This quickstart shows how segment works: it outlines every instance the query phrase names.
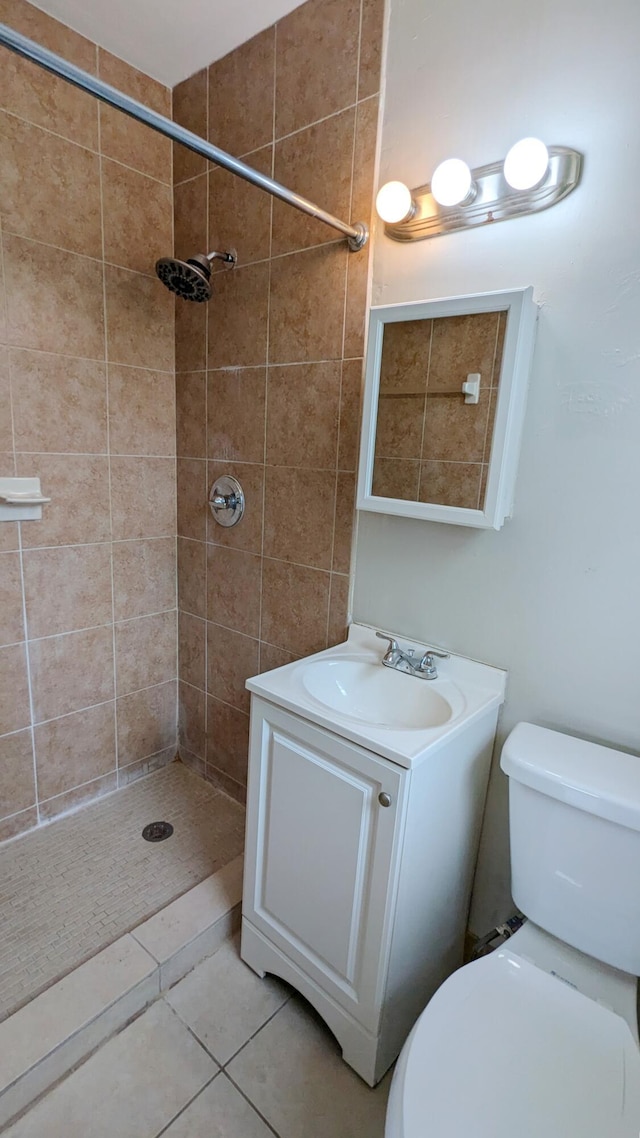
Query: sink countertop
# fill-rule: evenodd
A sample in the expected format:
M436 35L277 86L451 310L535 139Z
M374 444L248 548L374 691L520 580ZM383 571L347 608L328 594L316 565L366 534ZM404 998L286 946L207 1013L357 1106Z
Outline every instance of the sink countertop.
M346 642L303 659L248 679L245 685L251 692L384 757L406 768L412 768L425 759L446 740L450 740L473 720L504 702L507 673L500 669L452 654L449 659L437 661L438 679L434 681L404 675L407 683L424 685L437 691L440 684L445 691L452 683L461 694L464 704L463 710L451 720L439 726L412 728L387 727L356 720L329 707L312 696L303 683L303 673L311 663L323 660L347 659L382 665L381 661L386 649L382 641L376 637L376 630L363 625L351 624ZM425 646L396 635L399 646L406 650L413 647L418 660L425 650Z

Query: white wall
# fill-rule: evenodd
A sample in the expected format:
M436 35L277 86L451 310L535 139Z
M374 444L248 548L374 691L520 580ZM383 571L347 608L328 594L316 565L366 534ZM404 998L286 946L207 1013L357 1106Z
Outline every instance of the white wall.
M359 525L354 604L354 618L439 644L509 669L510 679L498 743L518 720L525 719L628 749L640 749L640 69L640 8L635 0L484 0L391 0L380 184L394 176L414 187L428 181L437 162L457 154L474 166L500 159L515 140L530 133L585 154L583 182L566 201L536 216L404 246L377 235L372 300L378 304L533 285L541 310L513 518L497 533L361 513ZM509 910L507 799L504 777L494 768L472 912L472 929L481 934Z

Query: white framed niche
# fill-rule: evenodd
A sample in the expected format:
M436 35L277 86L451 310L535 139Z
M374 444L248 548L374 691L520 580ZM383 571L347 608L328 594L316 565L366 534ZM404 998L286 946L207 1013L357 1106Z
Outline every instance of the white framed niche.
M357 509L465 526L500 529L512 512L517 468L533 354L538 309L533 298L533 287L376 307L370 309L357 504Z

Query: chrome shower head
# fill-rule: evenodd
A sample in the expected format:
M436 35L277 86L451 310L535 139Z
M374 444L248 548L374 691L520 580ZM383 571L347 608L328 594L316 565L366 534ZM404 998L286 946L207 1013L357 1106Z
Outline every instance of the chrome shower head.
M207 255L197 254L185 261L178 259L166 257L158 260L155 267L157 275L164 285L183 299L198 302L208 301L212 294L210 261L220 259L233 266L237 259L235 253L231 252L222 253L214 251Z

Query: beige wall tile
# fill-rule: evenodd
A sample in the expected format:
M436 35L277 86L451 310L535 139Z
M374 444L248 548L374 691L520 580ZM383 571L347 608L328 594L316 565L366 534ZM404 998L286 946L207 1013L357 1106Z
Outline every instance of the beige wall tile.
M9 362L9 354L5 348L0 347L0 452L11 452L14 446L13 435L12 412L10 379ZM0 307L4 311L3 297L0 293Z
M238 256L238 264L244 265L270 257L272 198L262 190L220 168L213 168L209 175L209 239L211 247L220 250L235 249ZM269 145L247 155L245 161L258 172L272 176L273 147Z
M105 282L108 354L110 362L153 369L160 371L172 371L174 366L174 296L158 280L108 264L105 269Z
M426 395L428 381L433 321L411 320L385 325L380 370L380 393L386 395Z
M173 88L173 120L187 129L207 139L208 107L208 68L203 69ZM173 143L173 173L174 185L204 172L207 166L206 160L183 146Z
M406 500L417 500L420 478L420 461L389 458L376 457L373 474L372 491L376 496L395 498Z
M388 458L419 459L421 455L424 425L425 401L424 396L401 396L381 394L378 403L375 446L376 456Z
M206 752L206 696L204 692L182 681L179 685L179 696L178 727L180 748L204 761Z
M18 731L28 726L30 721L30 713L25 644L15 644L11 646L0 648L0 734Z
M342 353L342 342L347 259L350 255L343 246L343 242L281 257L272 261L271 280L269 338L269 359L273 364L281 363L338 359Z
M335 499L336 471L319 471L306 469L266 466L265 477L264 555L324 569L331 569Z
M180 458L177 462L178 535L202 541L206 540L207 515L209 511L207 485L207 465L205 460Z
M0 842L5 841L22 833L36 826L38 821L37 807L33 807L0 821Z
M16 449L20 451L105 454L107 450L107 393L105 364L96 361L30 351L12 350L10 355L13 395L13 406Z
M385 5L383 0L363 0L362 9L361 36L359 66L358 99L364 99L380 90L381 74L382 50Z
M207 174L203 173L175 187L173 196L174 212L173 254L184 261L198 253L205 254L210 251L207 228L208 192ZM160 255L169 256L168 246L167 251ZM216 247L212 241L211 248Z
M208 368L248 367L266 364L269 293L269 263L259 263L217 274L215 278L216 294L215 303L208 306Z
M135 457L112 457L111 462L111 488L113 540L167 536L175 534L176 518L175 459L166 458Z
M479 372L487 379L492 376L496 348L499 314L495 312L444 318L434 321L434 326L429 375L429 394L436 392L459 392L468 373Z
M345 311L344 350L344 358L360 357L364 355L365 339L365 328L367 313L367 299L368 275L371 253L369 244L365 249L350 255L347 264L347 291ZM354 220L364 220L358 217Z
M5 552L19 549L18 523L4 522L0 528L0 551Z
M110 625L79 632L31 642L29 648L34 707L34 721L39 722L114 699L114 685L113 634Z
M2 817L15 814L32 806L35 802L35 787L32 734L30 730L23 730L14 734L0 737L0 813Z
M178 601L179 609L200 617L205 618L207 605L206 594L206 543L188 539L178 538Z
M175 380L172 372L160 372L108 364L110 449L112 455L138 455L175 456L176 440Z
M211 697L207 697L207 767L213 766L219 769L242 785L246 785L247 777L249 733L249 716L238 710Z
M205 621L185 612L180 612L178 618L178 645L179 667L180 676L187 683L204 691L206 679L205 674L206 650L206 625Z
M355 109L351 108L287 137L275 145L275 179L285 185L295 187L296 191L312 201L322 203L322 207L341 219L349 217L354 150ZM272 256L335 240L336 232L325 224L298 212L276 198L273 205L273 235Z
M354 164L354 171L352 192L351 219L355 221L362 221L370 225L373 211L374 196L376 144L379 110L379 99L375 97L357 105L355 151L357 158ZM365 254L371 255L370 245Z
M249 712L250 700L249 692L245 688L245 680L259 672L259 644L257 640L208 622L207 627L207 659L208 663L207 692L219 700L247 713Z
M207 396L206 372L187 372L177 374L175 383L176 391L176 433L177 453L180 457L205 458L207 451L206 402Z
M478 503L482 470L481 464L476 463L430 461L421 463L419 499L421 501L474 509L478 509Z
M212 64L209 69L209 141L237 156L245 155L273 140L273 106L275 30L272 26L254 37L226 56Z
M100 625L112 621L111 555L108 543L25 551L23 559L28 634L30 638L38 638Z
M329 573L277 560L265 559L263 567L263 590L261 638L274 645L284 648L297 655L302 656L321 650L326 646L330 577Z
M0 72L0 104L12 113L64 136L82 145L96 149L98 136L98 112L96 99L3 48ZM0 7L0 21L92 74L96 73L96 48L94 44L24 0L2 0Z
M107 456L43 454L17 454L16 459L18 476L40 477L43 494L51 498L51 502L43 507L41 520L25 524L22 529L22 540L24 548L110 541L111 531L108 488L109 462Z
M257 638L259 632L261 577L261 559L253 554L220 546L207 545L207 620Z
M341 364L337 361L268 368L268 405L266 451L266 461L272 465L303 466L336 470L336 466L341 380Z
M426 413L422 452L423 459L446 460L461 462L480 462L483 458L490 400L490 389L481 388L479 402L475 404L465 404L463 393L429 394L426 401Z
M176 611L169 611L139 618L115 625L116 666L116 693L120 696L175 679L177 672L177 644Z
M122 697L117 700L118 765L131 763L163 750L176 743L176 718L177 714L176 683L173 681Z
M334 572L348 574L350 570L351 560L353 526L355 518L355 506L356 478L355 473L340 471L337 476L334 536L332 568Z
M173 608L176 603L176 544L174 536L160 539L117 542L113 544L114 614L116 620L124 620Z
M15 552L0 553L0 645L12 644L24 640L22 589L19 554Z
M112 107L100 104L100 135L103 154L169 184L171 180L171 141ZM101 79L167 117L171 117L171 91L103 49L98 48L98 73Z
M104 331L102 265L98 261L6 234L3 238L5 270L13 285L7 294L8 343L17 347L31 348L47 352L68 353L71 346L75 355L97 359L104 358Z
M342 470L355 470L357 466L359 445L361 406L364 361L360 359L348 359L342 363L342 375L340 409L338 459L338 468Z
M346 640L348 633L348 623L349 576L333 573L331 577L328 636L328 646L342 643Z
M175 302L175 363L177 372L205 370L207 364L207 323L208 307L205 303L185 302L181 303Z
M265 642L260 642L260 672L263 673L290 663L297 659L296 655L284 649L272 645Z
M63 793L77 786L92 781L116 768L115 734L115 703L109 702L96 707L60 718L36 727L34 733L38 782L39 799L47 799Z
M353 104L356 100L360 5L359 0L312 0L295 9L277 24L276 99L276 134L278 138Z
M0 216L4 232L36 240L46 240L48 244L93 257L102 257L102 241L100 198L100 163L98 155L62 138L0 111L0 178L4 188Z
M209 492L220 475L231 475L239 480L245 496L245 510L241 521L235 526L226 528L217 522L209 508L207 512L207 539L217 544L260 554L262 548L264 481L264 469L262 465L231 462L211 462L207 464L208 473L207 478Z
M207 384L208 457L213 459L263 463L264 459L265 431L266 368L236 368L224 371L215 371L208 373Z
M41 821L46 821L54 819L72 809L93 801L117 789L117 777L115 773L111 773L84 785L73 789L46 801L41 801L39 805Z
M104 260L128 269L152 275L157 257L170 255L172 244L172 196L171 187L121 164L102 158L102 184L104 219Z

